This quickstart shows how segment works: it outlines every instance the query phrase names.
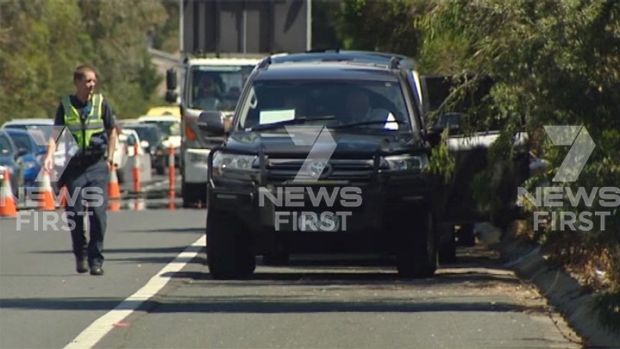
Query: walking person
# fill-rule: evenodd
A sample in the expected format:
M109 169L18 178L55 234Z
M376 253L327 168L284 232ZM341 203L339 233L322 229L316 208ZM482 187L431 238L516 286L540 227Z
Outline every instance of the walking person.
M76 94L63 96L56 112L54 126L64 126L63 132L70 132L76 144L75 149L67 149L71 158L58 181L59 187L66 186L69 193L66 210L71 232L72 246L76 261L76 271L81 274L90 271L90 275L103 275L103 249L107 218L107 188L109 177L109 172L113 167L113 157L117 134L114 115L106 99L100 94L94 93L97 82L97 73L94 67L87 65L80 65L74 70L73 79ZM44 165L46 171L52 171L54 166L54 153L56 149L56 140L53 136L49 143ZM88 217L89 240L87 240L84 224L84 216Z

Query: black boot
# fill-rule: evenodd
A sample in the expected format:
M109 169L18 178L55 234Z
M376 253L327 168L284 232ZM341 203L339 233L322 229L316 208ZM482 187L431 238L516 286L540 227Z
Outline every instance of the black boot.
M76 257L76 271L79 273L84 273L88 272L89 269L88 268L87 261L85 257Z
M101 265L94 265L90 267L90 274L93 275L99 276L104 274L104 272Z

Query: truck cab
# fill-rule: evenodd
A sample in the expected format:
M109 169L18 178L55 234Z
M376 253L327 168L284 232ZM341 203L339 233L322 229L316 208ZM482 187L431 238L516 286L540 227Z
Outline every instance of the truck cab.
M204 111L214 111L221 112L224 119L231 118L233 114L244 83L259 60L258 58L217 58L191 58L186 60L183 66L182 81L180 88L181 132L180 157L180 168L182 180L182 198L184 207L191 207L206 203L207 159L210 149L222 142L222 137L213 135L200 129L198 122L198 116ZM175 85L168 83L169 90ZM169 96L170 100L177 96Z

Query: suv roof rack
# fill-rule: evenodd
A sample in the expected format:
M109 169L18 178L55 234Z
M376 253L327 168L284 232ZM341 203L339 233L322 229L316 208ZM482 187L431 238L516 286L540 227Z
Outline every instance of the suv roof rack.
M416 69L416 63L412 58L402 55L397 54L367 51L354 51L334 49L319 49L308 51L304 53L296 53L283 55L271 56L269 64L284 63L317 62L351 62L371 64L388 67L390 69ZM267 67L266 63L261 66Z
M257 66L258 69L264 69L268 67L268 66L272 64L272 56L268 56L260 61Z
M400 66L401 58L396 56L392 56L389 61L388 66L390 69L398 69Z
M333 52L338 53L340 52L340 48L338 47L334 48L325 48L311 49L304 52L309 53L320 53Z

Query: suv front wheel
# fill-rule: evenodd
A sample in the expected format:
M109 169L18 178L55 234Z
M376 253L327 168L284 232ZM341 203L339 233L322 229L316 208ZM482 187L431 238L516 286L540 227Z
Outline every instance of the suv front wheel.
M256 264L254 252L252 250L248 234L244 234L243 226L229 214L215 209L209 209L207 216L207 225L206 229L207 241L207 260L210 272L214 279L238 279L250 277L255 269Z
M438 259L437 236L436 237L433 215L428 209L420 212L415 221L408 223L406 228L401 226L403 230L399 231L398 244L396 252L396 264L399 274L404 277L423 278L433 276L438 266Z

